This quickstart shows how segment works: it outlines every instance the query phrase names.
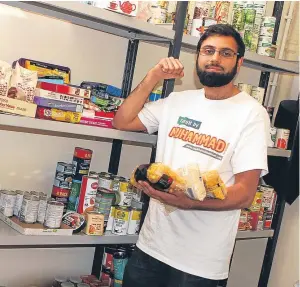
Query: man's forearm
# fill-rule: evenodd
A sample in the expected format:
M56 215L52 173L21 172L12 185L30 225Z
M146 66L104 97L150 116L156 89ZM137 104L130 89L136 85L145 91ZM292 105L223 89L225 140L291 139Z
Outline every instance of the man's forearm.
M192 201L190 209L200 210L213 211L223 211L240 209L247 208L251 205L253 199L252 198L253 191L248 193L245 186L241 184L237 183L232 186L227 188L228 194L227 192L227 196L224 200L212 199L206 199L203 201L198 201L194 200Z
M122 126L126 126L134 120L142 109L150 94L156 85L157 85L158 81L151 73L148 73L146 77L143 80L122 104L114 118L114 126L118 128L122 128Z

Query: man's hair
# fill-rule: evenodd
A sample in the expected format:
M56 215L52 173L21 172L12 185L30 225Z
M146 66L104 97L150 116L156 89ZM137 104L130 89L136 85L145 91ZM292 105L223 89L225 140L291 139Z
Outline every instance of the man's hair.
M212 36L218 35L221 36L229 36L234 38L237 44L238 48L238 53L237 57L240 58L244 56L245 52L245 45L241 36L240 35L231 25L227 24L216 24L208 27L207 29L201 37L198 43L197 47L197 51L199 54L199 51L203 42L204 41L208 38Z

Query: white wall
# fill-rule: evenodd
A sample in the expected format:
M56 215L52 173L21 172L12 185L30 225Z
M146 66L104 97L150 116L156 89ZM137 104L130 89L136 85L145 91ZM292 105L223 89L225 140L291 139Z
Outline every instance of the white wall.
M72 84L78 84L84 80L103 82L121 87L124 64L127 47L127 40L115 36L109 35L65 22L21 11L4 5L0 5L0 59L10 63L21 57L25 57L68 66L72 71ZM92 164L92 169L98 171L107 170L111 145L110 143L88 141L4 131L0 131L1 146L0 153L1 162L0 167L0 186L7 188L34 189L50 193L55 169L57 161L70 161L75 146L80 146L92 149L94 153ZM46 282L61 270L61 266L67 266L76 262L76 269L71 265L65 269L66 273L74 271L86 274L91 267L93 248L84 249L66 249L39 251L41 250L0 250L0 285L6 285L10 287L25 286L33 282L22 271L37 270L37 283ZM144 43L140 43L133 85L133 89L144 76L148 70L162 57L167 56L167 49ZM136 165L148 161L150 157L150 149L140 147L124 146L121 159L119 173L128 176ZM191 54L182 53L180 58L185 66L185 76L182 81L176 84L175 90L193 89L199 86L194 72L195 56ZM257 85L259 78L259 72L244 68L236 82L242 81L250 84ZM17 268L11 269L5 265L7 261ZM80 264L74 259L70 259L69 254L80 259ZM52 258L60 263L54 266ZM32 259L28 260L28 254L33 255ZM24 265L26 269L21 270ZM55 36L50 37L50 33Z

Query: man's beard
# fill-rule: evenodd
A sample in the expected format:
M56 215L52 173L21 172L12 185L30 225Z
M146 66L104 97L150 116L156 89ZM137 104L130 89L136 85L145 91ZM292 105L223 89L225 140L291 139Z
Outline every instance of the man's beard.
M229 72L227 73L209 72L201 69L197 62L196 66L197 74L200 81L202 85L209 87L219 87L224 86L228 84L233 80L237 73L237 62L234 68ZM214 65L209 65L205 67L219 67L220 69L220 66Z

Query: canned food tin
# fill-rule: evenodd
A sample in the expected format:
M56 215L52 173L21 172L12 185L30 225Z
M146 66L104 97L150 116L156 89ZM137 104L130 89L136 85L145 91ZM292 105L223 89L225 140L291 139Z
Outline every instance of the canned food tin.
M122 179L120 181L116 180L114 181L113 188L113 192L115 192L116 196L116 202L115 200L116 205L123 206L130 206L131 204L132 198L132 194L131 189L128 188L129 183L128 180Z
M261 28L266 27L270 27L274 28L276 23L276 17L270 16L266 16L262 18Z
M5 190L3 192L2 190L1 203L1 211L5 216L9 217L13 216L14 208L16 200L16 196L17 194L15 191Z
M275 58L277 49L277 46L275 45L270 45L272 46L264 47L258 47L257 52L257 54L270 57L273 58Z
M130 211L127 207L123 207L119 206L120 207L116 207L115 211L115 215L113 227L112 232L113 234L122 235L126 235L127 233L129 222L129 217Z
M260 36L273 37L274 31L274 27L261 27L260 32Z
M262 191L258 190L255 195L254 199L250 208L250 211L259 211L262 205L262 201L263 193Z
M95 201L98 185L98 177L96 176L83 176L82 181L80 193L78 206L77 209L78 213L82 214L88 211L92 211L94 209Z
M115 197L115 194L108 190L101 188L100 187L97 191L97 195L96 196L94 210L104 214L104 220L107 221L109 217L110 210L112 205L112 203Z
M107 231L111 231L113 227L114 218L115 210L115 206L111 206L110 212L108 220L106 229Z
M57 164L56 171L59 172L60 172L64 174L72 174L73 172L73 165L72 163L58 162Z
M267 229L265 230L271 229L271 227L273 216L273 212L270 212L268 211L264 213L264 222L263 229Z
M264 96L265 93L265 89L260 87L253 86L251 92L251 94L249 94L261 104L263 104Z
M75 284L77 286L76 284L81 283L82 283L82 281L80 277L70 277L70 279L69 279L71 283Z
M143 200L142 199L142 191L131 185L128 187L131 188L132 196L132 200L139 201Z
M81 188L81 181L75 180L73 180L69 198L68 200L67 209L69 211L77 211L78 202Z
M270 127L270 136L268 144L268 147L275 147L276 138L277 130L275 127Z
M47 202L47 206L44 224L45 227L53 229L57 229L60 228L61 225L64 208L64 204L60 202L56 201L49 201Z
M274 201L277 201L273 198L277 196L276 195L273 187L266 185L262 185L260 186L260 190L263 194L262 199L262 207L269 211L271 211L274 209L275 205Z
M99 175L99 180L98 184L100 188L103 188L108 190L112 190L112 186L113 184L112 175L105 173L103 173Z
M249 230L250 228L248 221L248 218L249 212L245 210L242 210L240 214L239 222L238 226L238 230L241 231Z
M64 204L64 213L67 209L68 201L68 199L70 195L71 191L70 189L61 188L54 186L53 187L51 195L51 198Z
M39 197L35 195L29 194L24 194L24 195L21 208L20 211L20 221L27 223L35 223L37 219L39 204Z
M259 35L258 47L271 47L272 45L272 37L260 36Z
M88 211L86 215L86 226L84 230L84 233L88 235L99 235L97 236L103 235L104 227L104 215L98 212L94 211Z
M80 181L82 180L82 176L87 175L88 175L91 161L92 155L92 150L76 147L74 152L73 161L73 178Z
M14 207L14 215L18 217L19 217L20 210L21 208L24 195L27 194L27 195L30 194L29 192L17 190L16 193L16 199Z
M142 210L140 209L135 208L131 208L129 220L129 222L127 234L137 234L139 233L140 223L142 212Z
M53 284L53 287L61 287L61 284L68 281L67 277L60 276L56 276L58 277L55 277Z
M123 279L125 268L128 261L128 257L126 253L127 252L120 251L119 252L115 252L113 255L114 276L115 282L117 278L117 280L121 280L122 281ZM121 284L120 286L122 286Z
M46 211L47 205L47 195L45 193L41 192L39 198L39 206L38 211L37 222L41 223L42 224L44 223Z
M279 129L279 128L277 129L276 140L275 147L279 149L287 149L288 145L290 130L286 129Z

